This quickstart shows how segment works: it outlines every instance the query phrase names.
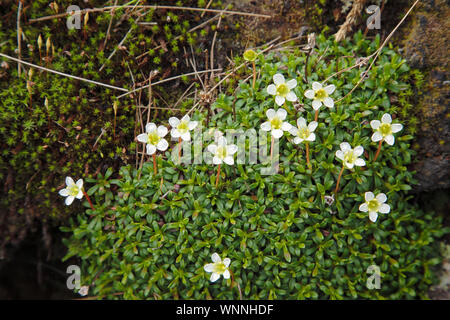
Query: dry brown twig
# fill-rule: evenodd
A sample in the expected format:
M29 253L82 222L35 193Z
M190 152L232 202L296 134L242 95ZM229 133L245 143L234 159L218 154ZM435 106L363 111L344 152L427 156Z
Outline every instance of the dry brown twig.
M105 39L103 44L103 48L107 47L106 46L106 44L110 36L110 32L114 16L115 12L115 8L111 10L111 16L107 31ZM114 5L114 6L118 6L117 5L118 0L115 0Z
M339 42L344 39L345 39L346 35L351 31L353 26L357 23L357 21L361 15L361 13L366 2L366 0L355 0L353 4L352 8L348 15L347 14L346 21L340 27L340 28L336 34L335 33L335 38L337 42Z
M22 7L22 3L20 0L19 2L17 14L17 34L18 52L18 59L20 62L21 58L21 43L22 31L20 25L21 11ZM19 79L21 75L21 64L22 63L18 62L18 75Z
M108 6L101 8L95 8L80 10L80 14L99 12L109 11L118 8L138 8L158 10L159 9L177 10L190 11L204 12L211 13L222 13L223 10L215 9L200 8L190 7L168 6L154 5L140 5L138 6ZM253 13L237 11L226 11L222 14L231 15L235 15L248 16L262 18L273 18L269 15ZM30 23L39 22L53 19L58 18L62 18L71 14L69 13L60 13L62 14L57 14L29 20Z
M110 85L103 83L83 78L64 73L37 65L18 59L2 53L0 53L0 56L19 63L39 69L48 72L75 79L78 80L94 84L121 91L125 92L129 92L127 89Z

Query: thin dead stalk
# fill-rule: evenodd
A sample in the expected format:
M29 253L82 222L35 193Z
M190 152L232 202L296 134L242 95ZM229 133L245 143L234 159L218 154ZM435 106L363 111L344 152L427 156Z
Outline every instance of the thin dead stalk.
M83 78L64 73L37 65L18 59L2 53L0 53L0 56L17 62L25 65L29 66L48 72L56 74L74 79L90 83L117 90L125 92L129 92L126 88L117 87L103 83Z

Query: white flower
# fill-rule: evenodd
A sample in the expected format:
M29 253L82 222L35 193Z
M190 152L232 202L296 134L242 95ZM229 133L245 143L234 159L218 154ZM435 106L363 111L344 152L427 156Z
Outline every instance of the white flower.
M66 177L65 181L66 183L66 188L62 189L59 191L59 195L66 197L65 204L69 205L73 202L75 198L80 199L83 197L83 190L82 192L83 184L83 180L79 179L75 184L74 180L70 177Z
M82 296L86 296L88 294L89 290L89 286L83 286L79 289L78 293Z
M362 146L358 146L353 149L351 147L349 143L345 142L344 142L340 144L340 148L341 150L336 151L335 156L336 154L336 157L343 161L343 163L348 169L352 169L355 165L358 166L364 166L366 162L362 159L357 157L362 155L364 151L363 147Z
M272 136L277 139L283 136L283 131L287 131L291 130L292 126L287 122L283 122L286 118L287 114L286 109L281 108L276 111L272 109L267 110L266 114L269 120L270 121L264 122L261 126L262 131L271 131Z
M234 161L233 154L237 152L238 149L236 145L233 144L227 145L226 137L220 136L217 140L217 144L212 144L207 147L207 150L213 154L213 163L217 165L221 164L224 162L229 165L233 165Z
M297 86L297 82L294 78L286 82L284 76L281 74L275 74L273 77L274 84L270 84L267 88L267 92L271 95L275 95L275 101L278 106L282 106L285 102L285 99L292 102L296 102L297 98L296 94L291 90Z
M387 196L383 193L378 194L375 198L374 193L370 192L365 192L365 202L359 206L359 210L363 212L369 212L369 218L372 222L376 222L378 216L378 212L385 214L390 213L390 205L386 204Z
M136 137L139 142L146 143L146 150L148 155L152 155L158 150L163 151L167 150L168 146L168 142L162 138L168 133L168 129L164 126L160 125L162 126L157 127L154 123L148 123L145 128L146 128L146 133L141 134Z
M322 105L322 103L329 108L333 108L334 104L334 103L333 99L328 96L334 92L336 87L332 84L327 86L323 88L322 84L318 82L313 82L312 85L312 89L308 90L305 92L305 96L310 99L313 99L312 106L314 110L318 110Z
M373 120L369 123L373 129L376 130L373 134L371 138L373 142L377 142L384 139L388 145L393 145L395 141L393 134L402 130L403 126L402 124L391 124L392 120L391 116L387 113L382 116L381 121L377 120Z
M211 282L214 282L219 279L221 274L226 279L230 279L230 272L228 268L231 262L229 258L226 258L222 261L220 257L217 253L215 253L211 256L213 263L207 264L203 267L206 272L212 272L210 279Z
M311 121L309 125L307 125L306 121L303 117L299 117L297 121L297 127L292 127L290 131L289 131L294 137L295 135L294 142L296 144L298 144L304 141L314 141L316 136L314 132L318 125L319 124L315 121Z
M174 117L169 118L169 123L172 127L171 132L171 136L175 138L180 138L180 136L183 141L190 141L191 137L190 132L188 131L192 131L198 125L198 121L190 121L190 119L189 115L185 115L180 121L178 118Z

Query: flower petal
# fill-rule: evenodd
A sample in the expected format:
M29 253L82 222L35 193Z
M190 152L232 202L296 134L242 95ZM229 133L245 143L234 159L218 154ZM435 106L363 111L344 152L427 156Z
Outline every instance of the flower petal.
M347 142L342 142L340 145L340 149L343 151L351 150L351 145Z
M146 143L147 143L148 139L148 135L145 133L141 133L143 134L139 134L136 138L139 142Z
M219 255L217 254L219 253L213 253L211 257L212 261L215 263L220 262L222 261Z
M174 138L178 138L182 135L181 134L178 130L179 129L173 128L171 131L171 136Z
M180 120L178 118L174 117L170 117L168 121L169 121L169 123L173 128L178 126L180 122Z
M270 84L267 88L267 90L268 94L272 95L276 95L276 86L274 84Z
M298 128L302 128L306 127L306 122L305 118L301 117L300 116L297 120L297 124Z
M308 126L308 130L311 132L315 131L318 125L318 122L314 121L312 121Z
M216 156L214 156L213 159L213 164L217 165L222 164L223 160Z
M287 100L283 97L277 95L276 97L275 95L275 101L278 106L282 106L285 102Z
M381 193L377 195L376 198L380 204L386 202L387 198L387 196L383 193Z
M381 123L379 120L372 120L370 123L370 127L371 125L372 129L376 130L380 127Z
M312 89L315 91L317 91L323 87L321 83L317 82L313 82L312 85Z
M332 94L335 90L336 89L335 85L331 84L325 87L324 86L324 90L328 93L326 94Z
M329 108L333 108L334 106L334 100L332 98L328 97L326 97L323 102L324 105Z
M337 150L335 154L335 155L338 159L343 160L344 158L344 154L341 150Z
M233 165L234 163L234 159L232 155L229 155L225 157L223 161L228 165Z
M211 282L213 282L217 281L220 277L221 276L217 273L212 273L210 279Z
M372 222L376 222L378 216L377 212L371 211L373 212L369 212L369 218Z
M209 145L208 144L207 150L213 154L215 154L217 150L217 145L213 144Z
M345 168L346 166L348 169L352 169L354 167L354 163L351 163L344 161Z
M312 105L312 106L314 110L318 110L322 105L322 102L318 100L313 100Z
M156 146L149 144L147 144L146 149L148 155L153 155L156 151L157 150Z
M315 94L314 90L308 89L310 90L305 91L304 95L309 99L314 99L315 95Z
M271 126L270 122L267 121L267 122L262 123L261 126L261 130L265 131L269 131L271 130Z
M308 141L315 141L316 136L315 133L311 133L306 139Z
M182 134L181 135L181 139L184 141L190 141L191 137L190 132L188 131Z
M65 200L65 204L67 205L71 205L75 198L74 196L68 196Z
M383 138L380 132L376 131L377 132L374 132L371 138L371 139L373 142L377 142L383 139Z
M290 134L294 136L298 136L298 128L294 126L291 126L291 129L289 131Z
M295 137L293 141L295 144L298 144L302 142L304 140L298 137Z
M223 264L227 267L229 267L231 261L230 258L226 258L224 259L223 260Z
M180 121L181 122L189 122L190 121L190 117L187 113L186 115L184 115Z
M167 149L169 145L167 141L168 140L162 139L158 142L158 143L156 147L158 150L163 151L167 150Z
M273 76L273 78L274 84L277 85L285 83L285 79L283 75L279 73L278 73Z
M290 131L290 130L293 126L289 123L287 122L283 122L282 125L281 129L284 131Z
M210 264L206 264L204 267L204 270L207 272L213 272L214 268L214 264L212 263L208 263Z
M387 135L385 138L386 143L389 145L393 145L395 141L395 137L392 135Z
M289 102L294 102L298 99L297 98L296 94L292 91L290 91L286 96L286 100L291 101Z
M78 181L77 179L76 186L80 189L84 188L83 187L83 179L79 179Z
M358 157L362 155L364 151L364 148L362 146L358 146L356 147L355 147L353 152L356 157Z
M379 209L379 212L385 214L390 212L390 206L388 204L385 203L381 204L381 205Z
M168 130L164 125L163 127L162 125L157 128L157 133L159 137L164 137L166 134L167 136Z
M80 189L77 195L76 196L77 199L82 199L84 194L83 193L81 189Z
M224 280L225 279L229 279L230 277L230 273L228 269L223 273Z
M66 177L65 182L67 186L70 186L75 184L74 180L70 177Z
M289 89L294 89L297 85L297 81L296 79L292 79L288 81L287 80L286 85L287 85Z
M357 158L354 163L356 166L365 166L365 160L361 159L362 158Z
M386 123L390 124L392 121L392 119L390 115L391 114L385 113L382 117L381 121L384 123Z
M268 109L266 112L266 116L267 116L269 120L271 120L275 117L276 113L277 112L273 109Z
M272 136L277 139L281 138L283 135L283 131L280 129L275 129L271 131Z
M404 125L400 124L396 123L397 124L392 124L391 127L392 132L395 133L396 133L402 130L403 126Z
M156 125L153 123L147 123L145 128L147 133L154 131L157 129Z
M277 117L281 120L285 120L287 115L287 111L285 109L281 108L276 111L276 113Z
M65 189L61 189L58 193L60 193L58 194L64 197L67 197L69 195L68 190L64 188Z
M198 121L190 121L188 125L188 129L191 130L195 129L198 125Z
M367 212L368 210L368 205L367 203L363 203L359 206L359 210L363 212Z
M372 192L366 192L365 195L365 201L369 201L374 199L375 197L374 193Z

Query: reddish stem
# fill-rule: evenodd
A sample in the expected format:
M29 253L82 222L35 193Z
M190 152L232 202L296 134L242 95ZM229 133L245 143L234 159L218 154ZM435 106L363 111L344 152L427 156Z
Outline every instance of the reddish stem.
M377 151L373 160L374 163L378 157L381 150L381 148L383 140L380 140L379 143Z
M308 167L312 166L310 165L309 154L309 144L310 143L306 142L306 151L307 163Z
M157 172L157 166L156 159L156 155L154 152L153 157L153 163L154 173L156 176Z
M318 120L318 118L319 110L316 110L315 113L315 120L313 120L317 122Z
M342 174L344 170L345 166L343 165L341 170L339 174L337 184L335 190L335 194L337 194L339 188L339 184L341 179Z
M83 188L82 191L88 202L89 203L92 210L95 211L95 209L91 201L89 196L88 195Z
M219 163L218 168L216 179L216 188L217 188L220 176L221 164L220 165Z

